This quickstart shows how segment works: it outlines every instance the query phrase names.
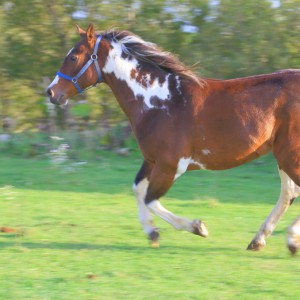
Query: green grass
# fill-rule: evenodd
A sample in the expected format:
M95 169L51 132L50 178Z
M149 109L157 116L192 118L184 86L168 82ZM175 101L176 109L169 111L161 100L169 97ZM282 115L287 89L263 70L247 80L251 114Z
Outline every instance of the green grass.
M0 233L0 300L33 299L78 300L109 299L253 299L299 299L299 282L300 266L299 255L291 258L285 246L285 230L300 211L297 201L286 214L274 233L267 241L267 246L262 252L250 252L244 250L277 200L279 192L279 181L275 163L270 155L258 161L232 170L219 172L191 172L181 177L162 201L165 207L177 214L191 218L200 218L204 220L211 235L205 239L183 232L176 231L166 223L156 218L156 222L161 231L161 247L157 249L150 248L136 216L136 205L131 190L132 182L141 162L141 158L135 155L124 158L104 152L97 160L77 167L71 172L66 172L60 168L55 168L45 159L24 159L5 156L0 158L0 197L1 225L16 229L18 233Z

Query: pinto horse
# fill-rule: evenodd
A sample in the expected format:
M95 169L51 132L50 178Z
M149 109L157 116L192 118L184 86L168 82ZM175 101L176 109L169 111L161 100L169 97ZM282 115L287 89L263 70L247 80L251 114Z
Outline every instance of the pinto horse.
M283 70L275 73L228 80L217 80L198 77L172 54L164 51L154 44L147 42L130 32L110 30L96 34L92 23L86 31L77 27L81 39L68 53L59 71L47 90L51 103L65 105L69 98L98 83L103 82L109 86L130 122L144 159L142 166L136 176L133 188L137 201L139 219L143 228L153 245L158 245L159 233L153 222L152 213L158 216L172 225L178 230L184 230L206 238L208 232L203 222L199 220L192 221L174 214L163 207L159 200L169 189L178 177L189 170L220 170L232 168L246 163L267 153L272 150L277 161L281 182L281 191L278 202L264 222L248 247L249 250L259 250L265 246L265 238L271 234L283 214L300 192L300 70Z

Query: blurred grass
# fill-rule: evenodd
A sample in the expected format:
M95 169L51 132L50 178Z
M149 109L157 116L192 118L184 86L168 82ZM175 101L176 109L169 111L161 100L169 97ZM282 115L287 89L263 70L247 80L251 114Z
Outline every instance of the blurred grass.
M268 239L266 248L261 252L253 253L244 250L277 200L279 192L279 181L275 163L271 156L266 156L257 161L235 169L219 172L190 172L181 177L162 201L165 206L175 213L190 218L201 218L206 222L210 235L206 240L185 232L176 231L164 222L156 218L157 226L161 228L161 246L158 250L150 248L137 220L135 201L131 191L132 182L141 162L140 156L134 153L124 158L108 152L101 152L95 161L76 166L72 171L52 165L47 159L24 159L6 155L0 157L0 195L1 225L18 230L11 233L0 233L0 249L2 261L0 268L0 299L181 299L299 299L299 284L296 277L300 270L299 257L290 258L285 246L285 230L300 210L297 201L286 214L273 235Z

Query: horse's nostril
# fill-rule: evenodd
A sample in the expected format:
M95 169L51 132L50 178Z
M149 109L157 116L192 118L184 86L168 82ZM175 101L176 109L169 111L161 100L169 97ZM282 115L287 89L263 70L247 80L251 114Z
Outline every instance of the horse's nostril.
M54 97L54 93L52 89L50 88L48 88L46 92L47 96L52 97Z

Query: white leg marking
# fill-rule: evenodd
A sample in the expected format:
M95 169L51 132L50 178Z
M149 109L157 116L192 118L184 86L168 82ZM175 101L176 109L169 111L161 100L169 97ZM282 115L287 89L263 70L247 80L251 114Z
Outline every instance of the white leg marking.
M172 226L178 230L185 230L189 232L193 232L192 223L190 220L175 215L171 212L164 208L158 200L154 200L147 205L151 210L153 213L172 225Z
M149 185L149 181L145 178L136 185L134 184L133 188L137 201L138 212L139 220L144 230L147 234L149 234L155 229L153 225L153 222L151 214L148 208L145 204L145 199L147 191Z
M300 216L298 216L288 229L287 242L287 244L290 250L294 253L300 248Z
M300 195L300 189L284 171L279 170L281 181L281 191L280 196L277 203L262 225L254 239L258 244L265 245L265 237L269 236L273 231L275 227L284 213L290 205L290 200Z

